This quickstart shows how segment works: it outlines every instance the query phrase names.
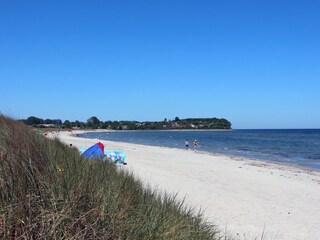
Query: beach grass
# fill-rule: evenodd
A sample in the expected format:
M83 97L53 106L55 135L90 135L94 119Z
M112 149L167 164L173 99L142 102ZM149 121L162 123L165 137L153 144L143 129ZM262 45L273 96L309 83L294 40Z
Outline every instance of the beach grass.
M121 170L115 165L107 161L98 160L92 161L82 158L79 154L78 150L62 143L58 139L50 140L21 123L5 116L1 115L0 120L0 239L7 239L220 239L221 237L215 226L204 221L200 213L196 215L180 201L176 200L174 196L159 194L154 190L147 188L129 172Z

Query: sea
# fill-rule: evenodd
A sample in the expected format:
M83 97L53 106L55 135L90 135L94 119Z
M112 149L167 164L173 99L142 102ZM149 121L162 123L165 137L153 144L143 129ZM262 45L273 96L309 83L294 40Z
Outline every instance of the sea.
M188 139L189 143L189 150L193 151L194 149L192 145L193 141L197 139L198 145L195 151L201 151L253 158L263 161L271 161L281 163L306 167L319 170L320 168L320 129L306 129L246 130L242 130L212 131L213 130L205 131L186 130L180 131L164 131L160 130L150 131L125 131L103 132L89 132L77 135L80 137L89 138L97 138L103 140L123 142L147 145L184 149L185 140Z

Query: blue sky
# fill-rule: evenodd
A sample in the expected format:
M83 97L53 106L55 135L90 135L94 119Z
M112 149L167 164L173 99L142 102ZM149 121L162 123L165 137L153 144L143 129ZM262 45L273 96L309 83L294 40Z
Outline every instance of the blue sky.
M42 118L86 121L91 115L103 120L153 120L198 117L217 117L229 119L235 128L320 128L320 1L227 1L203 0L193 1L183 0L139 1L70 1L30 1L0 0L0 112L19 118L34 116Z

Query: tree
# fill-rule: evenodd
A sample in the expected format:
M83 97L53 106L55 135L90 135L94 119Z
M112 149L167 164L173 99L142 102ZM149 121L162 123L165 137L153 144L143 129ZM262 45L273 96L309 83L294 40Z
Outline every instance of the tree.
M65 128L70 128L71 126L71 124L69 120L65 120L63 124Z
M96 117L94 116L92 117L87 120L87 124L90 126L97 126L100 122L100 120Z
M175 117L175 121L180 121L179 117Z
M61 125L62 123L63 122L59 119L47 119L43 121L43 124L52 124Z
M80 121L76 120L74 123L75 127L79 127L77 128L81 127L81 125Z
M28 116L27 122L26 120L27 125L39 124L43 124L43 119L32 116L30 116L29 118Z

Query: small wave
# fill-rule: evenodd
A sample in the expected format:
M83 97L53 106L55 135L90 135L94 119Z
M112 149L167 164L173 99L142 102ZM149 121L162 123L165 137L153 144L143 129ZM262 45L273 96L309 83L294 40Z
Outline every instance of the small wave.
M272 154L274 155L286 158L291 157L289 155L281 152L280 154L280 152L276 153L278 152Z
M316 160L320 160L320 154L316 154L308 156L307 155L307 159Z
M251 153L252 149L251 148L245 147L238 147L236 148L235 149L235 150L242 151L248 151L249 152L250 151Z

